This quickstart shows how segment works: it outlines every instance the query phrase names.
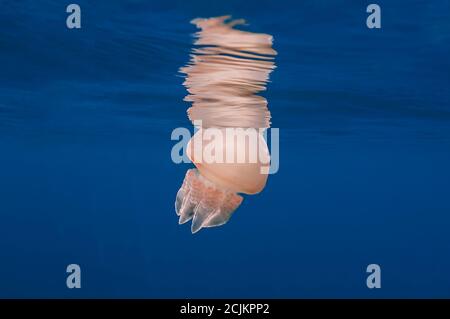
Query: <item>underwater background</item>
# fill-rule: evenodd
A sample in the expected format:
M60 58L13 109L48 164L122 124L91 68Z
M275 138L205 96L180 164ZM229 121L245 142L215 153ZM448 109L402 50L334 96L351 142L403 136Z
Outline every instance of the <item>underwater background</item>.
M0 298L40 297L195 298L309 298L450 297L450 3L444 0L378 1L335 0L295 1L160 1L71 1L81 5L81 30L66 28L68 1L0 0ZM188 22L194 18L229 14L249 22L238 29L272 34L277 55L266 93L274 127L280 129L280 172L270 176L265 190L257 196L247 196L228 224L192 235L188 224L180 226L174 210L175 195L190 164L174 164L171 159L171 131L178 127L193 128L185 112L190 105L182 100L187 93L178 69L189 62L196 27ZM374 1L381 6L382 29L366 28L366 6ZM81 265L82 289L66 288L66 266L73 263ZM381 265L381 289L366 288L366 266L373 263Z

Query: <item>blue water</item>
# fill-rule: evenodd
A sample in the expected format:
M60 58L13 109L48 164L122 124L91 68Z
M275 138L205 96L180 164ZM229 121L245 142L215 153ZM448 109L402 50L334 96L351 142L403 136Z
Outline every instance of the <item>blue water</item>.
M382 29L372 31L365 26L367 1L240 1L76 1L82 9L82 30L70 30L65 27L67 1L1 0L0 5L0 297L236 297L450 297L450 4L445 0L377 1L382 9ZM280 129L280 169L258 196L247 196L228 224L192 235L188 225L178 226L174 209L175 195L190 164L175 165L170 159L172 129L192 126L185 113L190 104L181 101L186 94L178 68L188 63L195 27L188 22L195 17L210 17L227 14L246 19L250 25L239 28L273 35L277 66L265 93L272 116L272 126ZM366 265L378 263L382 270L382 289L369 290L366 286ZM82 270L82 289L66 288L66 265L78 263Z

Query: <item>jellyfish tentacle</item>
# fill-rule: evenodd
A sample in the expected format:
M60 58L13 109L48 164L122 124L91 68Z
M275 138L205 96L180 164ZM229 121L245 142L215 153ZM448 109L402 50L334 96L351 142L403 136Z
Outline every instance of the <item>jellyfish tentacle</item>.
M185 203L185 197L186 199L189 192L188 182L188 178L186 178L183 181L182 185L178 191L176 196L175 207L176 214L179 216L181 215L181 210L183 206ZM189 170L186 174L186 177L190 174Z
M183 188L179 188L181 189L177 192L175 204L175 210L177 215L180 216L180 212L186 192Z
M181 207L179 216L180 216L179 220L179 224L183 224L187 222L192 219L194 214L195 204L191 199L190 194L187 194L184 199Z
M193 183L196 174L195 170L189 170L186 174L185 178L181 187L177 194L175 205L176 212L179 217L179 224L183 224L187 222L193 218L195 208L198 203L197 198L201 196Z
M243 198L237 194L229 190L221 188L215 185L200 174L197 169L190 169L186 174L185 178L181 187L177 194L175 205L176 212L179 217L179 224L183 224L192 219L191 232L196 233L204 227L211 227L223 225L229 220L232 214L242 202Z
M237 194L229 192L225 197L221 204L221 208L215 211L202 227L213 227L220 226L228 222L235 210L239 207L243 200L243 197Z
M194 215L191 226L191 232L194 233L198 232L209 219L216 209L212 207L205 206L201 201L197 206L195 210Z

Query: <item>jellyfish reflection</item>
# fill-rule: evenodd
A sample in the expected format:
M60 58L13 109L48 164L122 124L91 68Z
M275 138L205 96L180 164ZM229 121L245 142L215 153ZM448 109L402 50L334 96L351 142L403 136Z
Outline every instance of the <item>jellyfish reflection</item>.
M205 19L196 19L192 21L200 30L196 35L195 46L188 65L179 69L186 76L184 84L189 94L184 99L193 104L188 110L189 119L199 128L188 144L187 155L197 168L188 170L181 187L177 194L175 206L180 225L192 219L191 229L194 234L202 228L224 225L244 199L237 193L250 194L260 193L266 184L270 157L267 145L263 135L264 130L270 126L270 113L267 107L267 99L256 94L265 90L269 75L275 67L273 59L277 52L272 48L273 39L271 35L243 31L233 28L239 24L244 24L243 20L230 20L229 16Z

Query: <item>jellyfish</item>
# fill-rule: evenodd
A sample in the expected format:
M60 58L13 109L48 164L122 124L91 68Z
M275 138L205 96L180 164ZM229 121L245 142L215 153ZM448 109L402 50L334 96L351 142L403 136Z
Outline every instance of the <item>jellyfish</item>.
M264 135L265 131L270 125L270 114L265 97L256 94L265 90L270 74L275 67L274 60L276 52L272 47L272 35L243 31L233 27L245 23L244 19L232 20L230 16L204 19L195 19L191 22L201 29L195 35L196 39L190 62L179 70L185 77L184 85L189 93L183 100L193 103L187 112L197 131L188 143L186 150L187 155L195 167L187 171L181 187L176 195L175 208L180 225L192 220L191 229L193 234L204 228L224 225L243 201L242 194L251 195L259 193L263 190L267 182L270 163L270 155Z

